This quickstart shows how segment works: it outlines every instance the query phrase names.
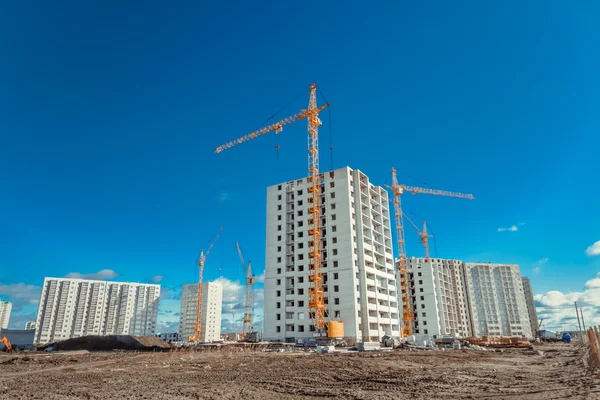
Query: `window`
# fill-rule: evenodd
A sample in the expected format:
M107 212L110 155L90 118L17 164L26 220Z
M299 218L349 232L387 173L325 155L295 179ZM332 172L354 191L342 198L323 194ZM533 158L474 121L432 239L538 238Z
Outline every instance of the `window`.
M302 206L303 205L303 201L302 200L298 200L297 203L298 206Z
M331 182L330 184L330 188L334 188L335 186L334 182Z
M276 295L277 297L281 297L281 291L277 290L279 291L276 291Z
M277 263L281 263L282 258L280 257L277 258Z
M332 210L336 209L336 207L335 203L331 203L330 208Z
M332 239L332 243L335 244L337 244L337 237L333 237Z
M421 288L418 290L422 293L423 292L423 288Z
M335 311L334 312L334 318L341 318L340 313L340 312L341 311L337 310Z
M424 296L420 296L420 300L423 301L424 301Z
M298 227L302 227L303 225L303 221L298 221L297 225Z
M337 227L336 226L332 226L332 232L336 232L337 231Z
M305 245L303 243L299 243L297 247L299 249L303 249L303 245Z
M276 307L277 309L281 308L281 303L279 302L276 303Z
M426 328L424 331L424 334L428 334L428 330Z
M426 312L422 312L422 317L426 318L424 317L426 317Z
M423 304L421 304L421 308L424 309L425 307L425 305Z
M419 280L419 284L422 285L423 283L423 281L421 280Z
M298 277L298 283L303 283L304 281L304 277L300 276L302 277Z
M281 279L277 279L276 281L276 285L281 285Z
M298 291L298 295L304 295L304 290L303 288L299 288Z
M277 236L277 241L281 241L281 236L279 236L281 235Z
M333 263L333 267L336 268L338 267L338 261L334 261Z
M297 215L300 216L298 217L303 216L303 210L301 210L297 212Z
M331 217L332 221L335 221L336 219L336 215L334 214L333 213Z
M418 272L418 276L421 277L422 276L422 272Z
M304 307L304 301L298 301L298 307Z
M280 195L279 194L277 200L281 201L282 200L282 196Z
M334 298L334 303L335 305L339 305L339 298Z
M330 193L330 198L333 199L335 198L335 192L331 192L333 193Z
M338 273L334 273L333 275L333 279L336 279L337 280L339 276L339 274Z
M303 254L299 254L298 257L299 260L303 260L304 259L304 255Z
M277 248L277 252L281 252L281 246L278 246Z
M280 231L281 231L282 227L283 226L279 225L278 226L277 230Z
M339 286L335 285L334 286L334 292L339 292Z
M277 274L281 274L281 268L278 268L277 270Z
M276 314L276 320L281 320L281 314Z
M282 190L282 185L280 185L282 184L278 185L278 190Z
M300 238L304 237L303 236L303 232L298 232L298 233L297 237Z
M337 249L333 249L333 254L334 256L338 254L338 250Z
M281 211L282 209L282 205L279 204L277 208L278 211Z

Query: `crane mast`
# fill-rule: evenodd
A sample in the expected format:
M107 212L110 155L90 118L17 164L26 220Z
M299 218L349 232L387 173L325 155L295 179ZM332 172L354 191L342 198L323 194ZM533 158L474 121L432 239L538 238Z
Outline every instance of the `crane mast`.
M284 126L306 118L308 123L308 153L309 213L309 255L310 259L309 272L308 306L315 330L319 333L324 333L325 321L327 314L324 297L322 266L321 231L320 222L321 215L320 192L321 180L319 170L318 129L322 123L318 116L319 112L331 105L327 103L318 107L316 97L316 86L314 82L310 87L309 103L307 109L303 109L298 113L267 126L254 131L237 139L219 146L214 150L217 154L223 151L274 131L279 134Z
M247 268L242 254L241 248L238 242L236 242L238 253L242 266L245 272L245 279L246 283L245 288L245 311L243 319L243 328L242 333L245 335L253 331L253 318L252 311L253 297L252 286L255 282L255 278L252 272L251 267L251 263L248 261Z
M403 223L403 216L400 198L404 192L409 192L414 195L419 194L426 194L462 198L473 200L474 196L471 194L467 194L445 191L434 189L415 187L399 184L396 175L396 170L392 167L392 186L385 185L394 192L394 203L396 226L398 241L399 266L401 285L403 309L403 328L401 332L401 337L406 337L412 334L414 317L412 302L412 297L409 286L409 279L406 258L406 253ZM425 247L426 253L426 259L429 260L428 237L425 223L424 230L420 232L421 240Z
M404 216L411 224L414 227L418 234L420 238L420 240L423 245L425 253L425 262L429 262L430 260L429 246L428 242L428 238L434 236L429 235L427 231L427 228L426 221L423 221L423 228L421 231L415 224L405 213Z
M207 250L206 255L202 249L197 263L199 270L198 288L197 305L196 320L194 334L193 336L188 337L188 342L194 343L199 341L201 329L202 305L202 293L203 273L204 269L205 261L207 257L210 253L213 247L223 228L221 227L215 236L208 249Z

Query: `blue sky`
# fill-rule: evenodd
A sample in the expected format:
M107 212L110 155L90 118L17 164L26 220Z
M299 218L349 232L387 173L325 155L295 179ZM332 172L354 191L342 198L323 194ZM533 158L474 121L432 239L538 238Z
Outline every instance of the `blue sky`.
M13 327L32 317L44 276L108 273L113 279L148 281L158 275L169 293L161 318L176 321L177 287L194 280L198 249L206 247L220 226L225 228L206 264L206 279L225 278L230 285L233 303L243 275L234 244L237 240L259 274L264 266L265 187L306 175L306 126L303 122L216 156L214 147L257 128L274 113L284 117L306 106L309 84L314 80L332 106L321 115L321 170L347 166L364 171L375 184L390 183L390 167L397 167L402 183L473 193L476 201L426 196L404 198L405 210L419 221L424 217L435 235L438 257L521 264L522 274L530 276L540 306L549 317L568 306L572 296L590 298L589 307L600 305L594 278L600 270L600 258L585 250L600 239L600 215L598 211L597 164L600 92L597 20L600 8L596 2L454 2L450 4L402 2L374 5L361 2L249 3L151 2L28 2L4 2L0 7L0 289L0 296L15 301ZM408 233L408 255L423 255L417 235Z

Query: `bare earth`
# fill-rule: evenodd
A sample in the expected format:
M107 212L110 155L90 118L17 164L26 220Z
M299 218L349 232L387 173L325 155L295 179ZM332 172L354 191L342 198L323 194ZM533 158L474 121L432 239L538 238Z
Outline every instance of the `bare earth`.
M196 353L182 352L160 353L106 353L82 354L77 352L61 354L0 355L0 399L310 399L331 398L356 399L600 399L600 380L587 373L583 363L583 350L576 345L559 345L535 347L545 352L543 357L520 350L507 350L502 353L487 351L398 351L379 353L356 353L320 355L301 353Z

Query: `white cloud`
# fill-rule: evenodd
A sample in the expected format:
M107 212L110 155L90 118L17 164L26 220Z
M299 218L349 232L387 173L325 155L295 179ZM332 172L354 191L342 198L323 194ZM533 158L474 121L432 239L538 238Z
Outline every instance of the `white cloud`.
M518 229L517 225L512 225L511 227L505 228L498 228L498 232L503 232L508 231L513 232L518 231L519 227Z
M265 275L265 271L263 271L260 275L256 276L255 279L257 283L264 283Z
M533 273L539 275L541 272L544 265L546 265L549 260L548 257L546 257L539 260L536 265L533 269Z
M585 252L587 256L595 256L600 255L600 241L596 241L596 242L587 248Z
M154 283L160 283L164 278L164 277L160 275L155 275L157 276L152 277L151 281Z
M245 285L237 281L233 281L221 276L212 282L221 284L223 288L222 321L222 332L225 333L232 330L239 331L240 327L240 320L243 316L245 309ZM255 329L262 329L262 324L264 304L264 290L253 287L253 303L252 307L253 317L253 324ZM233 321L232 313L235 313L235 321Z
M0 281L0 297L14 303L13 307L24 304L38 304L41 293L41 287L39 286L22 283L6 284L2 284Z
M64 277L67 278L82 279L103 280L114 279L120 275L111 269L105 269L95 273L91 273L83 274L79 272L73 272L69 273Z
M578 305L583 311L586 326L599 325L600 321L600 274L596 277L585 282L585 289L581 292L562 292L554 290L543 294L538 294L534 296L539 319L543 318L545 322L542 328L552 330L572 330L577 329L577 317L575 312L574 303L576 301Z

